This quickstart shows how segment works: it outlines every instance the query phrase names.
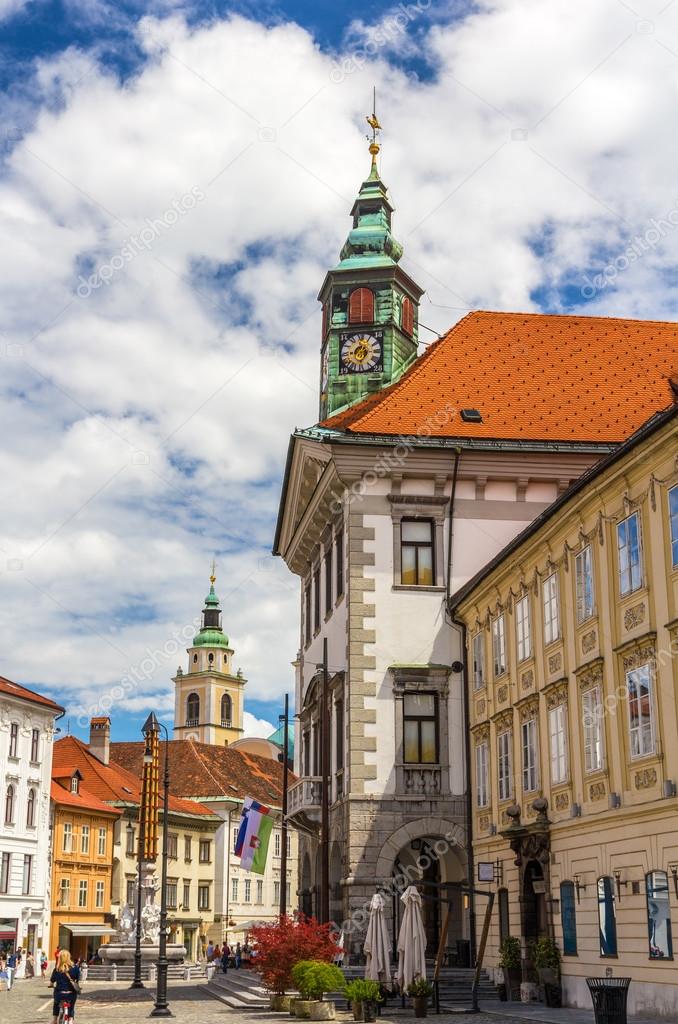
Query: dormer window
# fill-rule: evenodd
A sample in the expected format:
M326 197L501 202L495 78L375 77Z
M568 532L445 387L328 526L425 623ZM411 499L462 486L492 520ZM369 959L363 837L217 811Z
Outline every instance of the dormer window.
M349 323L372 323L374 320L374 294L372 290L363 286L352 291L349 298Z
M71 777L71 793L75 794L79 794L79 777L77 773Z
M401 312L401 325L403 332L411 336L413 335L414 323L414 308L412 300L408 297L404 297L402 301Z

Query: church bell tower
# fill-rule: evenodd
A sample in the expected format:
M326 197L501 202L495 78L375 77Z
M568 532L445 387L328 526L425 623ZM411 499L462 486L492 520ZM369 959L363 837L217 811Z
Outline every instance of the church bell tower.
M380 143L376 140L381 127L374 111L367 119L372 132L369 150L372 162L369 177L363 182L352 210L353 226L341 251L339 263L328 272L318 297L322 305L320 416L321 420L396 381L415 359L417 354L419 302L423 291L398 264L404 250L391 231L393 209L377 166Z
M220 604L214 586L216 579L213 564L209 593L205 599L200 628L187 652L189 656L188 670L185 674L180 667L173 681L175 685L175 698L174 735L176 739L193 739L199 742L221 745L229 744L240 738L243 732L244 690L246 680L239 669L234 675L232 661L234 652L222 628Z

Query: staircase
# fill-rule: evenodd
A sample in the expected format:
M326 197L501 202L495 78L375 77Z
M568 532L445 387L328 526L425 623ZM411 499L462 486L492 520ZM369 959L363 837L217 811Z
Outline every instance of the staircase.
M87 981L101 980L106 981L132 981L134 977L134 966L132 962L118 965L104 964L92 964L87 967ZM169 963L168 968L168 980L188 980L204 976L206 967L180 963ZM141 980L154 982L156 978L156 967L155 963L150 964L146 962L141 965Z
M220 969L214 974L206 989L209 994L223 1003L231 1009L255 1011L270 1010L270 996L266 991L259 975L249 969L239 969L230 968L225 975Z
M439 983L440 1003L441 1011L445 1009L456 1009L463 1006L471 1007L471 1000L472 986L474 978L474 970L469 968L441 968ZM478 999L481 1007L499 1002L496 990L488 975L485 971L481 971L478 993Z

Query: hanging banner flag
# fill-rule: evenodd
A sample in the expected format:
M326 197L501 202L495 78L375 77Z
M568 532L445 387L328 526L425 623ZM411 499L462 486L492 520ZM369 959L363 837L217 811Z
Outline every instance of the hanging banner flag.
M240 859L240 867L262 875L265 871L270 836L274 822L270 814L270 809L251 798L246 798L244 802L239 830L234 852Z

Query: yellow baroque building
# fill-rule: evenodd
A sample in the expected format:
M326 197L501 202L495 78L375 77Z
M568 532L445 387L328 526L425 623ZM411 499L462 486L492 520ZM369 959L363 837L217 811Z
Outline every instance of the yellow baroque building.
M530 953L537 937L552 936L562 952L563 1001L572 1006L591 1007L586 976L630 977L629 1011L678 1019L678 975L674 963L678 909L678 670L678 410L676 406L651 418L638 432L573 485L451 599L455 617L466 629L472 795L472 846L476 878L488 878L496 898L485 963L497 967L501 940L508 935L521 938L524 982L536 981Z

